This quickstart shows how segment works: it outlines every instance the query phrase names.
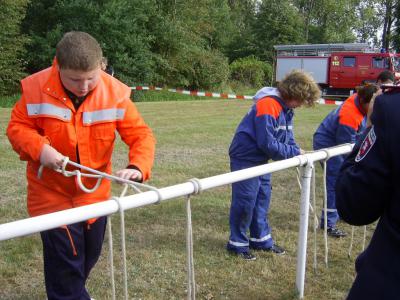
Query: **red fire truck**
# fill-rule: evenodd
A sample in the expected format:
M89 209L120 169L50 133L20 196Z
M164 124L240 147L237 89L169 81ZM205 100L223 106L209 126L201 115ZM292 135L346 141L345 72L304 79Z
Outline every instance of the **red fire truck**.
M388 53L387 52L381 53L371 50L367 44L359 43L346 43L342 44L286 45L280 45L274 46L276 51L275 72L275 80L278 82L283 78L285 74L294 69L301 69L310 73L321 87L324 98L336 99L345 98L352 94L356 86L365 80L375 82L379 73L385 70L389 70L395 74L396 79L400 79L400 54Z

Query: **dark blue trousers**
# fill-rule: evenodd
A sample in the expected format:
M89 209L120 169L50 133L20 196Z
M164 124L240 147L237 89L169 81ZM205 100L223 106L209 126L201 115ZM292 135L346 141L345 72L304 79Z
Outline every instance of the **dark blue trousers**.
M230 237L227 245L227 249L238 253L246 252L251 248L270 248L274 243L271 234L271 229L268 223L267 217L270 203L271 193L270 174L269 174L245 180L232 184L232 199L230 213ZM231 160L231 170L235 171L259 165L254 163L245 161ZM247 235L248 231L250 231L250 240Z
M327 196L327 228L331 228L335 227L339 217L336 207L335 188L336 181L339 173L340 168L344 160L342 156L336 156L330 158L327 162L326 178ZM324 225L324 210L322 210L321 219L321 229Z
M85 287L85 284L91 270L97 261L100 255L106 226L106 217L100 217L93 224L89 224L82 222L42 232L41 233L43 248L45 281L48 300L89 300L90 297Z
M340 168L344 160L344 156L334 156L329 159L326 164L327 167L326 172L327 201L327 227L335 227L339 217L336 207L335 188L336 181L339 173ZM313 144L313 149L318 150L335 146L334 144L317 140L314 135ZM321 229L324 225L324 210L322 210L321 215Z

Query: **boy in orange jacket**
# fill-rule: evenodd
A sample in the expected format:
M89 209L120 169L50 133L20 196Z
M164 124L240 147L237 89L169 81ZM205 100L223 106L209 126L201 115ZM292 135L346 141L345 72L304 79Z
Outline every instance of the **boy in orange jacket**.
M110 182L104 179L95 192L89 194L82 191L76 185L73 177L65 177L54 170L61 168L64 156L83 165L104 172L111 173L111 157L117 130L123 140L129 147L129 161L126 168L115 173L120 177L135 181L143 181L149 178L154 158L155 140L151 130L145 123L130 99L130 88L100 69L103 56L99 43L91 36L83 32L67 32L59 42L56 49L56 59L51 67L29 76L21 81L22 96L13 109L7 133L14 150L20 155L20 159L27 161L28 194L27 198L29 215L35 216L107 200L110 196ZM103 242L106 223L106 216L93 221L82 222L46 231L41 233L43 245L45 282L48 299L90 299L85 283L92 268L98 260ZM96 179L86 177L82 179L85 186L90 187L94 186ZM41 165L45 166L41 178L36 177Z

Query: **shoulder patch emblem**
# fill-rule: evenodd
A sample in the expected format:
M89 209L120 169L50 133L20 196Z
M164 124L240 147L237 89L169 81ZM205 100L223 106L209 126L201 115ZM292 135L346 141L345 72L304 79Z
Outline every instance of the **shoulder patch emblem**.
M372 127L362 143L357 155L355 159L355 162L358 162L362 160L368 153L373 146L376 140L376 135L374 131L374 127L372 125Z

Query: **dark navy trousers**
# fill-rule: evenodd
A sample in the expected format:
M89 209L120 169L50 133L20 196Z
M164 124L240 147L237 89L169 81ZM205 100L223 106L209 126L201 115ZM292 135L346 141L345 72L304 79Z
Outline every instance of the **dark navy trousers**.
M270 203L271 193L270 174L269 174L245 180L232 184L232 199L230 213L230 237L227 245L227 249L238 253L246 252L251 248L270 248L274 243L271 234L271 229L268 223L267 217ZM252 162L235 160L231 160L231 171L235 171L260 165ZM250 231L250 240L247 235L248 231Z
M334 156L329 159L326 164L327 169L326 172L327 201L327 228L331 228L335 227L338 220L339 220L339 216L336 208L335 187L340 168L344 160L343 156ZM324 210L322 210L321 219L321 229L324 225Z
M107 218L105 216L97 219L94 223L89 225L86 221L42 232L41 235L43 248L45 283L48 300L89 300L90 297L85 287L85 284L91 270L97 261L100 255L103 242Z
M336 156L332 157L327 161L326 166L326 177L327 199L327 227L331 228L335 227L339 217L336 207L335 188L336 181L342 164L345 156ZM329 143L325 143L319 140L315 139L314 135L313 144L313 149L318 150L335 146L335 145ZM321 222L320 227L323 228L324 224L324 210L322 210L321 217Z

